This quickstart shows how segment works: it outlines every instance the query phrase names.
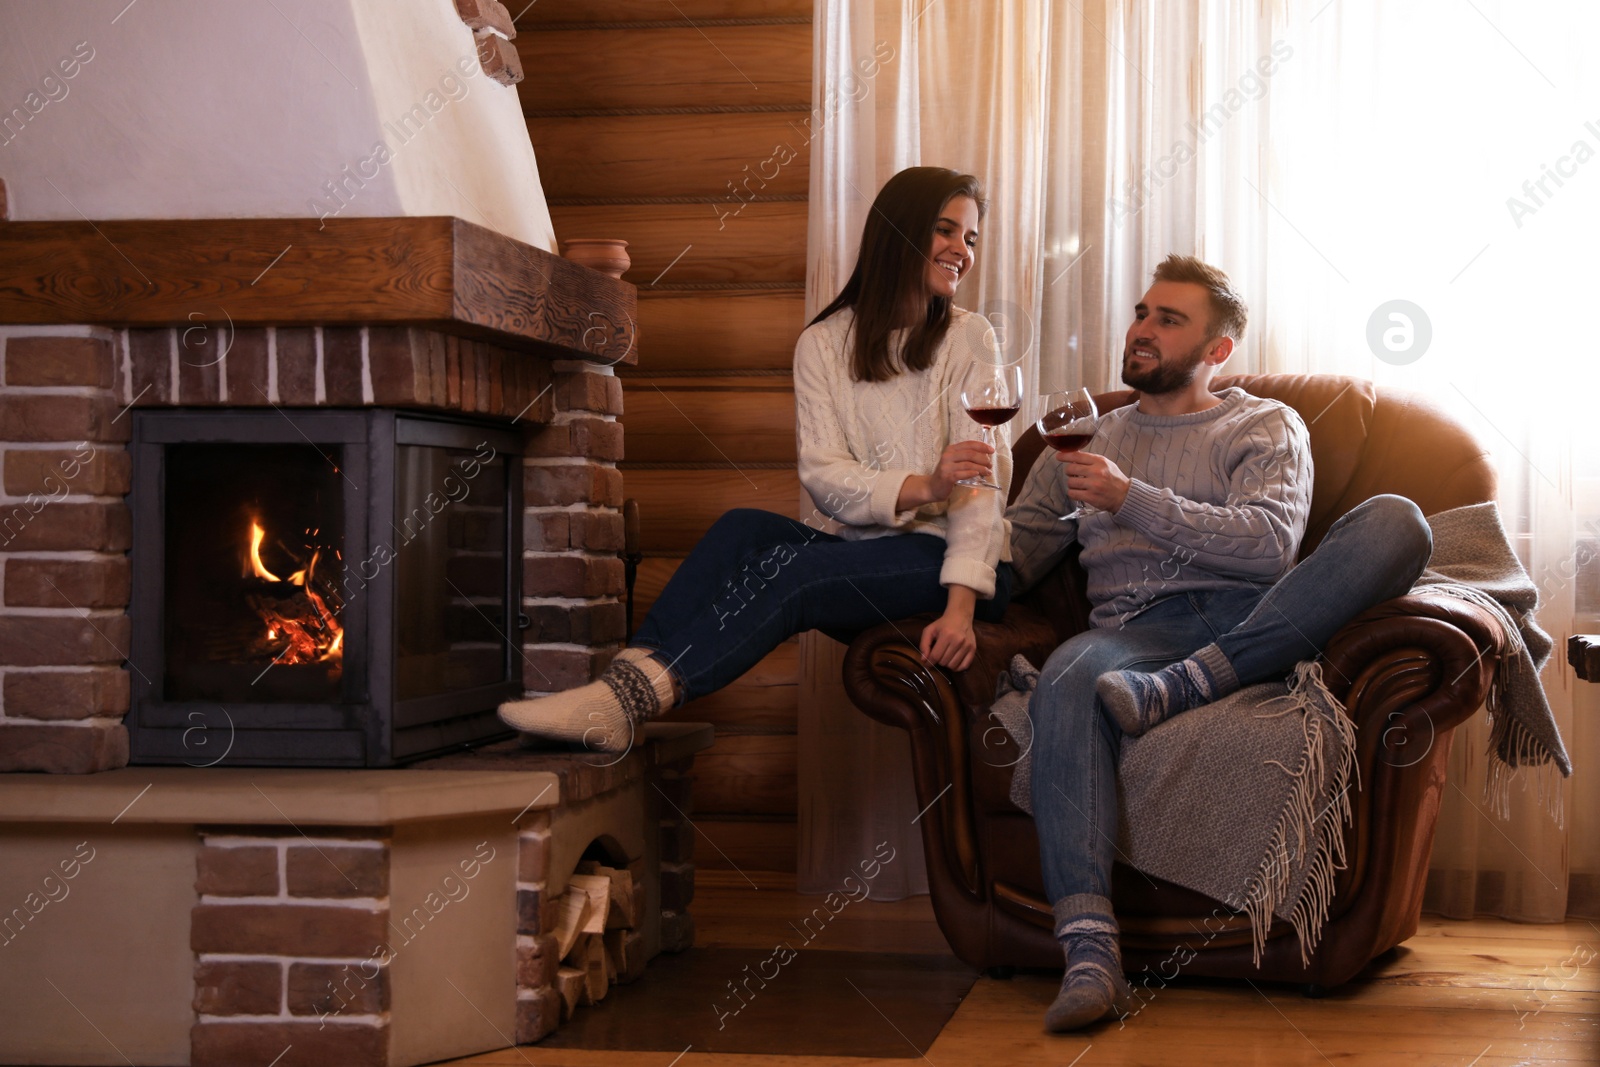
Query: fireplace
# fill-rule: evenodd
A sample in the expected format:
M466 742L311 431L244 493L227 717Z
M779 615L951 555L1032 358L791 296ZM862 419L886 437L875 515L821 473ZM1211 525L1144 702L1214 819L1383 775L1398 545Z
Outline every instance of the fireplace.
M384 410L164 410L136 411L133 430L132 653L130 752L133 763L384 767L507 734L494 713L499 702L520 695L522 446L520 434L503 423Z
M555 933L568 880L588 842L609 834L646 884L646 920L663 947L685 947L692 934L691 758L710 742L710 727L652 723L627 757L606 765L479 740L501 731L492 708L508 694L552 692L593 681L625 638L621 383L612 368L638 360L634 287L456 218L334 218L6 222L1 253L0 377L0 855L0 897L19 902L86 839L101 855L73 885L74 915L43 914L5 954L0 1000L14 1008L0 1034L4 1062L422 1064L543 1037L560 1022L572 974L562 972ZM95 1015L93 1028L66 1006L63 996Z
M352 767L397 765L499 732L492 708L508 694L556 692L594 680L626 636L623 588L622 386L613 366L638 361L634 287L457 218L335 218L5 223L0 274L29 284L0 292L0 456L5 459L0 554L0 770L87 774L141 761L220 767L296 762ZM148 277L131 283L130 261Z

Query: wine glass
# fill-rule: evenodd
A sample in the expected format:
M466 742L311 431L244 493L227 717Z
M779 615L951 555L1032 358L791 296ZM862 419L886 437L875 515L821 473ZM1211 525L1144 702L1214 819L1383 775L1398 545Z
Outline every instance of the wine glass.
M1098 412L1090 393L1085 387L1047 394L1044 399L1044 413L1036 422L1037 429L1046 443L1062 454L1078 451L1088 444L1098 429ZM1076 518L1094 508L1080 503L1069 512L1059 517L1063 520Z
M1020 410L1023 391L1022 363L998 364L979 359L972 364L964 379L961 396L962 404L969 416L982 427L982 440L992 448L995 444L993 428L1009 422ZM977 476L960 480L957 484L978 488L1001 490L1001 486L984 478Z

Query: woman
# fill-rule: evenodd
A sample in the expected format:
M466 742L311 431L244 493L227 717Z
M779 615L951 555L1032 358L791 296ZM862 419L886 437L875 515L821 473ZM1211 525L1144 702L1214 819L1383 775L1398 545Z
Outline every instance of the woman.
M675 573L632 640L595 683L554 695L501 705L501 719L527 734L610 752L626 751L639 724L685 701L711 693L739 677L788 637L812 628L840 636L910 614L943 612L922 634L920 651L931 663L963 671L975 656L974 617L997 620L1009 598L1008 535L1003 513L1005 493L956 485L961 479L984 475L1007 487L1011 473L1009 443L1000 434L998 452L986 445L960 404L961 381L974 358L993 358L993 334L982 317L951 305L961 279L971 270L984 203L978 179L945 168L915 167L898 173L882 188L867 218L854 271L839 295L800 335L794 363L799 477L818 507L805 522L746 508L722 515ZM822 531L828 517L841 524L837 534Z

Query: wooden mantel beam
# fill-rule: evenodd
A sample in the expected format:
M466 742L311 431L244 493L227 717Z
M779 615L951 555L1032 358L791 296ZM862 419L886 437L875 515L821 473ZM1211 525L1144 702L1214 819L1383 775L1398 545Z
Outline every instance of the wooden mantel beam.
M91 324L119 327L179 326L227 320L238 326L279 326L385 324L428 327L558 358L636 363L636 288L631 285L456 217L400 218L152 220L0 223L0 325Z

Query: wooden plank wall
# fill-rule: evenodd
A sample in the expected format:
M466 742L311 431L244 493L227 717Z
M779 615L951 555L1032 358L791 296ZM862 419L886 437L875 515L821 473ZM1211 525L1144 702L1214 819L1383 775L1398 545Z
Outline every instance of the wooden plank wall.
M516 42L527 75L520 92L558 238L601 237L628 239L632 266L625 278L639 286L639 363L621 370L625 389L625 492L640 502L644 560L639 572L635 621L639 621L688 551L717 517L732 506L751 506L797 515L791 354L803 322L812 58L811 0L540 0L522 13ZM715 723L717 744L697 760L693 817L703 836L696 857L701 866L794 871L798 644L790 641L729 688L678 710L673 717Z

